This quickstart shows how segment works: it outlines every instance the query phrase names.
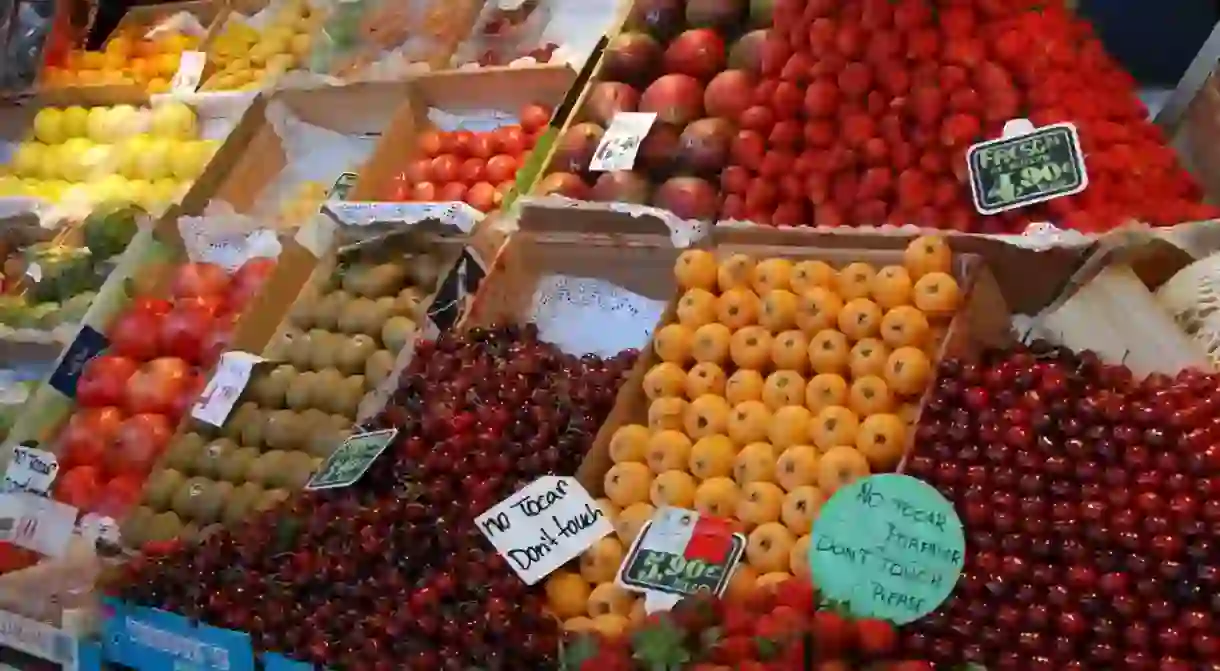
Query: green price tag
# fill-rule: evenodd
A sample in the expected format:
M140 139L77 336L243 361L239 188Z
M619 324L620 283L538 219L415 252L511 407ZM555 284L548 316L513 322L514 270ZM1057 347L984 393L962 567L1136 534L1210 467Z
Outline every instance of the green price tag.
M1059 123L1016 135L972 145L967 153L969 178L972 196L977 211L986 216L1081 192L1088 186L1088 178L1076 128L1072 123ZM1022 128L1033 128L1024 121Z
M730 547L722 562L710 562L703 559L688 559L680 552L672 552L642 547L643 541L654 524L650 521L643 526L620 569L619 581L628 588L653 591L676 595L689 595L701 592L710 592L719 596L726 587L734 569L744 553L747 539L741 534L731 534Z
M327 195L327 200L347 200L347 195L355 185L358 179L357 174L350 172L344 172L334 182Z
M350 486L359 480L372 464L382 453L397 434L398 429L388 429L350 436L327 459L306 485L305 490L317 490Z

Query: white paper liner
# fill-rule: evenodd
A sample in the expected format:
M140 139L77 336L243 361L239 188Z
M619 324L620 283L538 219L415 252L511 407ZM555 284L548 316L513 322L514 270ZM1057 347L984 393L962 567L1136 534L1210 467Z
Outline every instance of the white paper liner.
M653 217L659 220L669 229L671 242L677 248L689 247L709 235L712 229L712 223L693 220L685 220L664 209L650 206L615 202L599 202L578 200L556 195L546 196L523 196L516 201L523 206L572 209L598 211L608 211L626 214L636 217Z
M338 221L345 225L356 226L366 226L378 223L394 223L409 226L428 220L435 220L469 234L486 215L461 201L428 203L415 202L347 201L331 201L325 204L326 210Z
M573 355L594 354L609 357L628 348L646 347L666 306L665 302L638 295L603 279L557 275L542 277L533 295L530 319L538 326L540 338Z
M163 34L179 33L201 38L206 35L207 29L194 14L186 11L179 11L159 21L157 25L147 31L144 36L145 39L152 40Z
M179 218L178 226L188 258L194 262L214 263L233 273L252 258L277 258L283 249L274 231L264 228L261 219L244 215L232 214Z

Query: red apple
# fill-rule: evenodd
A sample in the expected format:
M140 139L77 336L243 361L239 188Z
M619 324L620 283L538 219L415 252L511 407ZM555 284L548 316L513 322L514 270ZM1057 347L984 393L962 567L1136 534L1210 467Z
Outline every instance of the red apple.
M214 313L201 306L195 305L177 306L176 308L163 318L159 328L158 340L160 351L167 356L178 357L194 363L201 362L203 353L203 344L208 334L213 327L216 319Z
M100 465L103 461L106 446L114 436L124 419L123 413L116 407L82 408L74 413L58 439L58 452L62 467L67 468L84 465Z
M276 267L276 262L275 258L257 257L249 260L241 266L233 276L226 304L228 311L237 313L241 313L246 305L260 293L263 286L273 273Z
M633 2L626 24L630 28L636 30L642 30L661 40L670 39L680 28L684 22L684 0L639 0Z
M659 186L653 197L653 204L670 211L682 219L711 220L716 217L720 207L720 198L716 189L705 180L693 177L676 177L668 180Z
M604 53L599 75L603 80L624 82L636 85L641 85L654 79L663 54L661 46L653 37L643 32L625 31L610 40Z
M620 202L640 204L648 204L651 194L651 185L647 178L639 173L631 171L615 171L603 173L598 177L592 189L591 200L606 202Z
M735 122L745 110L750 106L751 99L756 83L754 77L744 70L727 70L716 75L707 86L704 93L704 106L707 116L722 117Z
M582 172L588 170L590 164L598 145L604 134L602 127L594 123L586 122L574 125L565 132L557 144L555 153L552 159L552 166L557 170L569 172Z
M696 28L684 32L675 38L668 46L662 58L664 72L672 74L685 74L702 81L707 81L724 68L726 60L726 46L723 39L716 31L704 28Z
M180 267L175 276L172 287L172 295L176 298L222 295L227 289L229 282L228 276L224 269L215 264L199 262L189 262Z
M452 135L454 146L452 153L461 159L471 156L471 145L475 135L470 131L460 130L454 132Z
M100 464L79 466L71 468L56 478L53 489L53 495L54 499L83 511L91 510L102 487L101 479Z
M728 58L728 66L735 69L740 69L756 75L761 74L761 60L763 46L767 40L768 30L754 30L738 39L730 48Z
M110 351L137 361L143 361L156 357L159 352L157 333L163 318L147 311L129 309L119 316L109 330Z
M594 85L587 98L585 108L591 120L603 126L609 126L615 115L621 112L636 112L640 96L638 92L628 84L613 82L601 82Z
M77 384L76 394L77 404L82 407L102 407L119 405L123 399L125 386L128 380L139 369L139 364L134 360L123 356L106 354L94 358L86 363Z
M578 175L567 172L558 172L547 175L538 185L538 193L542 195L554 194L582 200L587 199L590 193L590 188Z
M420 134L419 139L419 145L422 152L425 157L430 158L436 157L442 153L442 141L440 132L433 130L428 130Z
M686 74L668 74L659 78L643 92L638 111L656 113L658 121L682 127L703 114L703 90L698 80Z
M122 423L109 447L105 464L106 470L113 476L131 475L141 477L145 476L156 462L173 434L173 429L169 421L165 416L157 414L140 414L127 419Z
M674 168L679 145L680 129L672 125L661 123L655 123L641 144L637 153L636 162L637 167L641 167L658 175L668 175Z
M716 118L695 120L683 130L679 140L678 162L688 170L697 173L717 173L722 170L728 157L730 145L733 139L733 126L728 120Z
M190 365L182 359L173 357L164 357L145 364L128 380L124 398L124 408L128 414L155 413L168 414L172 407L173 401L190 372Z

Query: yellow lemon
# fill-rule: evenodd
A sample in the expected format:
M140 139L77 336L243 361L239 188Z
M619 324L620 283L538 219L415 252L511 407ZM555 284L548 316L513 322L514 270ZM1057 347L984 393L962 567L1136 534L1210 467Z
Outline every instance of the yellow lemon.
M165 93L170 90L171 82L167 79L158 77L149 80L146 88L147 92L152 94L159 93Z
M110 140L116 142L142 132L145 124L144 114L131 105L123 104L111 107L108 112L109 124L111 133Z
M78 106L72 106L64 109L62 115L62 124L64 133L68 138L77 137L83 137L87 135L88 112L84 107Z
M94 107L89 109L86 125L87 130L86 135L93 143L107 143L111 141L112 135L112 131L110 117L108 108L104 107Z
M170 165L173 176L179 180L187 181L193 180L202 173L210 156L210 148L201 141L187 141L176 145L170 154Z
M18 196L24 189L23 183L19 178L11 176L2 176L0 179L0 197L7 197Z
M11 165L13 173L21 177L32 177L40 172L44 154L47 150L47 146L37 142L25 142L18 147L12 158Z
M43 153L38 167L37 176L45 180L53 180L61 177L61 169L60 165L63 156L62 145L51 145L46 148Z
M81 69L96 70L104 69L106 60L104 53L96 51L86 51L81 54L80 63Z
M170 176L170 153L171 143L161 138L153 138L144 149L136 158L136 178L151 180L161 180Z
M182 140L193 139L196 134L196 117L194 111L188 106L179 102L169 102L157 106L152 110L151 131L152 135L165 138Z
M33 127L35 138L46 144L60 144L67 136L64 127L63 113L60 109L52 107L45 107L36 113L33 123Z

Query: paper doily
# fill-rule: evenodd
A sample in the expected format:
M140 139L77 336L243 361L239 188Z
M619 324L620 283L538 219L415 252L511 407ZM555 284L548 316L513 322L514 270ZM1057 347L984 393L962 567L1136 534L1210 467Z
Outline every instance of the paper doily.
M413 225L426 220L435 220L469 234L486 215L461 201L428 203L408 202L385 202L331 201L325 204L325 208L335 220L345 225L356 226L365 226L377 223L400 223L406 225Z
M602 356L612 356L625 349L646 347L665 308L665 302L641 296L602 279L552 275L542 278L533 295L531 319L538 326L540 337L572 355L595 354Z

